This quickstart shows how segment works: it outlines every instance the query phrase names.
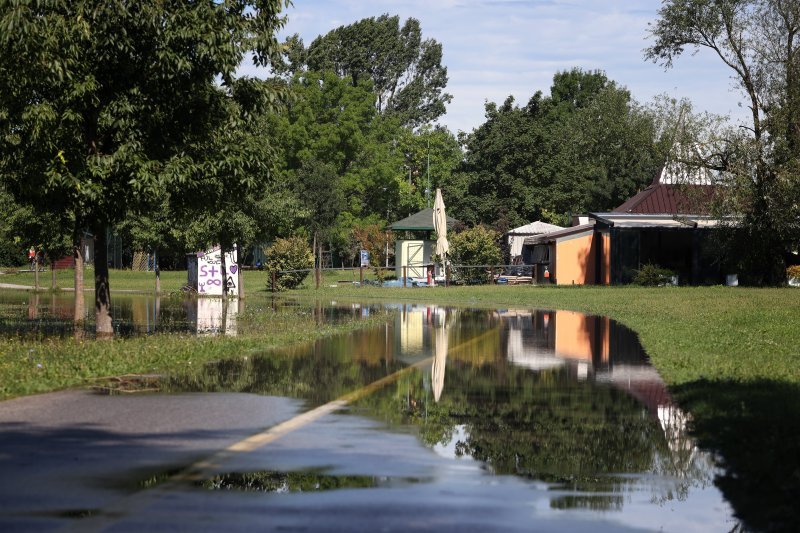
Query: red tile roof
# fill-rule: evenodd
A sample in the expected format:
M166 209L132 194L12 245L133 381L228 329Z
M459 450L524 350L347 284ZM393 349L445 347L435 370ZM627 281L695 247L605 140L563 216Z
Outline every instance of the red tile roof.
M652 184L616 208L612 212L641 214L704 215L710 214L710 205L714 195L715 187L711 185L689 184L662 184L657 177Z

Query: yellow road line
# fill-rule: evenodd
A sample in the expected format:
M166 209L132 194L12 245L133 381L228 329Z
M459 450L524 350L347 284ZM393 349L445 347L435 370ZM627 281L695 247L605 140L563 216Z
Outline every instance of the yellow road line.
M238 454L250 452L269 444L291 432L315 421L322 417L345 407L349 404L365 397L388 384L396 381L402 376L415 370L432 364L433 357L427 358L373 382L355 391L346 394L330 402L294 417L260 433L254 435L235 443L207 458L197 462L172 478L175 481L194 481L202 479L210 475L221 467L224 462ZM449 355L455 353L481 341L486 336L494 332L491 330L447 350Z

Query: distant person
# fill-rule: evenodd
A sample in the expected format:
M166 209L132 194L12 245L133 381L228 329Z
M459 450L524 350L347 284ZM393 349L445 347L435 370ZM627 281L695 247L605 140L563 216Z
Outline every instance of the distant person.
M35 270L36 267L36 263L37 255L35 250L34 247L31 247L28 253L28 257L31 269L31 270Z

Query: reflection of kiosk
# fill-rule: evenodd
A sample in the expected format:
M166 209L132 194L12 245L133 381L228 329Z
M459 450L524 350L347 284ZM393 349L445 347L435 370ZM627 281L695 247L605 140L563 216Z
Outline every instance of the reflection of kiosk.
M400 279L403 275L403 267L408 267L408 278L423 278L427 280L428 274L427 265L432 265L435 253L436 241L431 237L434 231L433 220L433 208L426 208L406 218L392 224L388 227L395 232L405 232L406 239L399 238L396 240L395 251L396 276ZM447 217L448 230L458 221L451 217ZM435 275L440 277L445 274L437 264Z

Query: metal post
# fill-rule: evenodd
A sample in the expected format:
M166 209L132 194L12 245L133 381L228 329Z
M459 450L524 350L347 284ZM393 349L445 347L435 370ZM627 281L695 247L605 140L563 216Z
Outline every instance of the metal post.
M403 287L406 288L407 286L407 266L403 266L402 268L403 276Z
M363 266L360 266L359 269L359 280L360 286L363 286Z

